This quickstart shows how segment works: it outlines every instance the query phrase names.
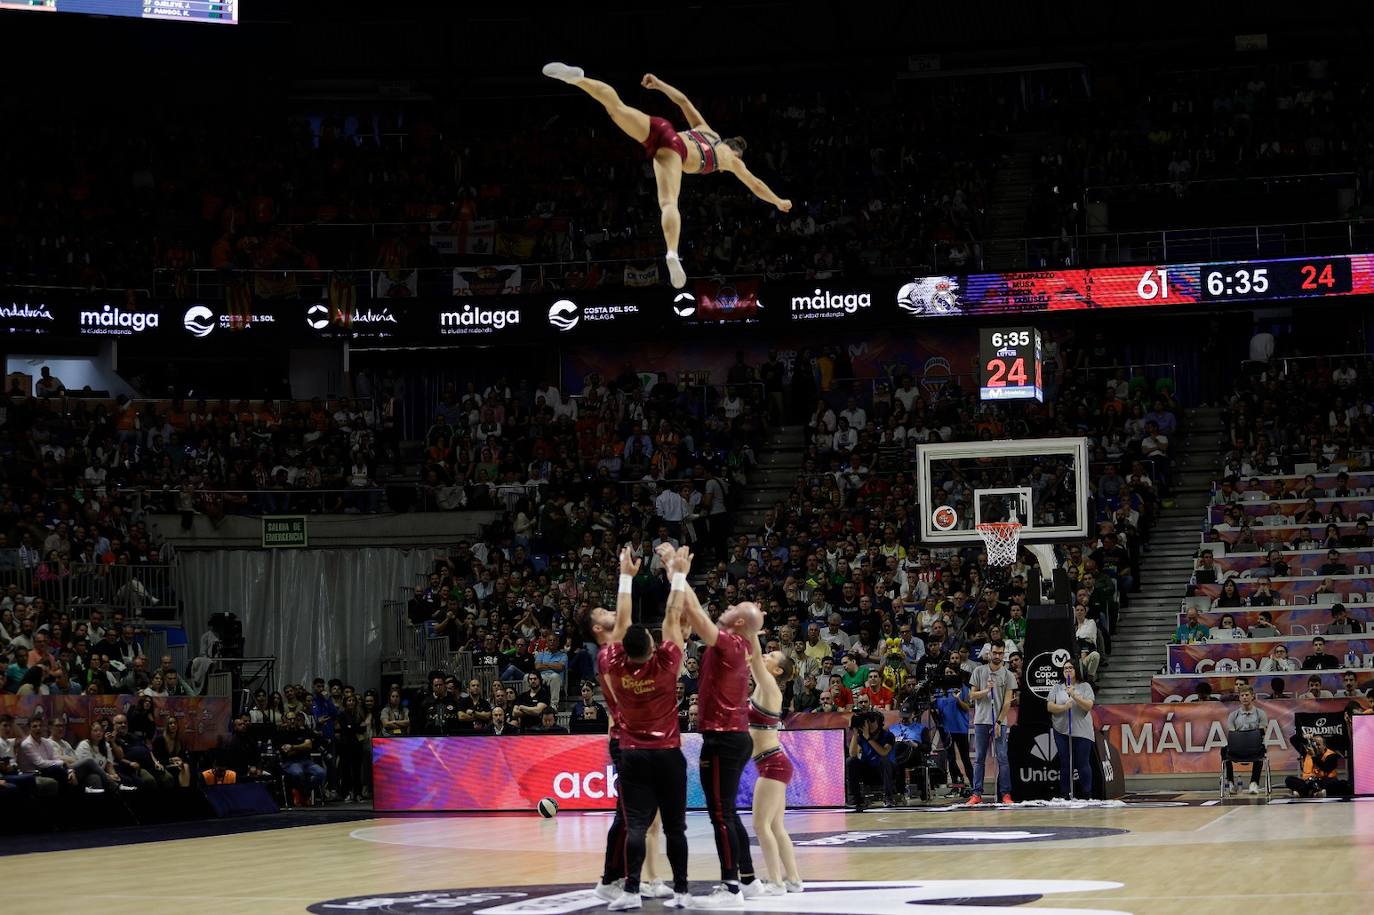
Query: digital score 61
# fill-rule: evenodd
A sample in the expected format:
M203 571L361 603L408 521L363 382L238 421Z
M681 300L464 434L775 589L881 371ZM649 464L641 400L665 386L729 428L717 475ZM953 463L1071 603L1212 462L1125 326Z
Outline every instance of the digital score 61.
M1042 348L1040 333L1033 327L983 328L980 333L980 366L979 373L980 399L984 401L1019 400L1034 400L1043 403L1042 374Z

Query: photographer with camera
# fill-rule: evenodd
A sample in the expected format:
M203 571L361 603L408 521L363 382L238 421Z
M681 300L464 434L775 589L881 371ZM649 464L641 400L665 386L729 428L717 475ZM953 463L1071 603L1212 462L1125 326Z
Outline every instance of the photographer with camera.
M942 744L946 753L948 778L951 789L946 796L962 793L962 788L971 784L972 763L970 753L970 714L973 710L968 687L956 667L947 664L938 681L941 687L934 692L932 710L940 729L939 734L943 737Z
M856 812L862 812L864 808L863 783L866 774L871 780L876 773L883 786L885 807L895 806L895 754L896 738L884 725L884 714L864 708L855 712L851 720L846 776Z
M1351 792L1348 783L1337 778L1341 757L1327 747L1325 737L1316 734L1306 740L1302 750L1301 776L1288 776L1284 781L1292 796L1309 797L1346 796ZM1296 747L1300 739L1295 738L1293 742Z

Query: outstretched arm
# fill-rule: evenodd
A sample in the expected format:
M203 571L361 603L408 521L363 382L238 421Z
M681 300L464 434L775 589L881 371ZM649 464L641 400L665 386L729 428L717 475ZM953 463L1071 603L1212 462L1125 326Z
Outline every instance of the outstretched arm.
M726 157L721 166L736 176L754 195L778 208L782 213L790 212L792 201L779 197L768 187L766 183L753 174L738 155Z
M756 638L749 646L748 663L759 693L759 698L770 707L781 707L783 695L781 687L765 665L763 659L763 653L759 650Z
M690 129L702 128L711 129L702 116L683 92L660 80L650 72L643 77L641 84L645 88L660 91L681 109Z
M632 622L632 593L622 589L617 595L616 612L616 620L609 639L612 644L623 642L624 637ZM632 577L638 574L641 564L641 560L634 557L631 548L627 545L622 548L620 559L620 574Z
M685 591L670 591L662 627L662 638L665 643L672 642L682 648L685 644L686 630L682 614L685 595L693 593L689 585ZM670 576L678 572L685 574L690 571L690 551L685 546L676 551L669 561L667 566Z
M693 589L689 586L684 594L683 609L685 616L684 624L697 634L707 646L714 646L718 638L719 630L708 614L701 605Z

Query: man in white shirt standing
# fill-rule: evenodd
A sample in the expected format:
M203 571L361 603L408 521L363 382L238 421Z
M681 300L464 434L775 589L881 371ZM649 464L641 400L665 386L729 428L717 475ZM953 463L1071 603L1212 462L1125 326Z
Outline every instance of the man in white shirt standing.
M675 491L671 484L664 482L661 486L660 492L655 500L655 512L663 525L667 526L669 532L674 539L680 541L682 530L682 523L689 511L689 506L679 493Z

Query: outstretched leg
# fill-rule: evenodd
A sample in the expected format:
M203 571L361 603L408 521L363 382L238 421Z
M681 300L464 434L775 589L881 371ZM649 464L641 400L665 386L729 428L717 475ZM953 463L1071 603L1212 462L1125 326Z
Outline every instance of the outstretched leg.
M660 149L655 154L653 162L659 204L661 212L661 225L667 251L666 261L669 267L672 284L675 288L680 288L685 284L686 276L678 255L681 219L678 207L678 199L681 186L682 158L670 149Z
M581 89L602 104L615 123L629 136L637 142L642 143L648 139L650 131L650 120L647 114L623 103L614 88L605 82L585 77L582 69L559 63L550 63L542 69L545 75L564 81Z

